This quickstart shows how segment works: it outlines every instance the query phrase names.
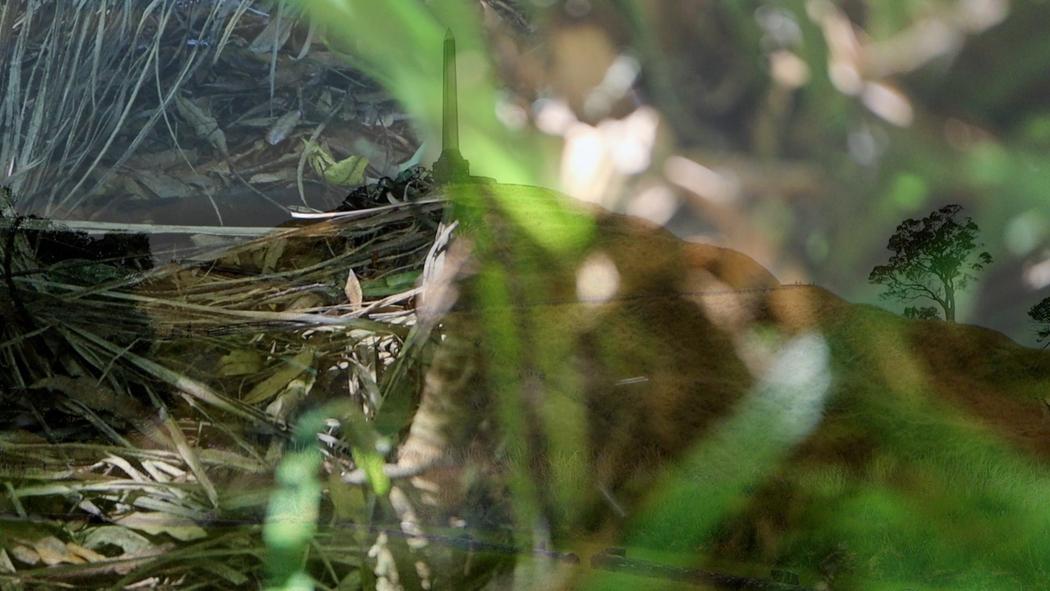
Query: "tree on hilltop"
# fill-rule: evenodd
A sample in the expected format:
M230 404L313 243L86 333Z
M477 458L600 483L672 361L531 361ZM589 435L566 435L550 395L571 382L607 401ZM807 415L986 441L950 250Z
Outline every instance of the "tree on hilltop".
M1037 342L1044 343L1044 348L1050 345L1050 297L1044 299L1030 309L1028 314L1038 325L1037 338Z
M960 223L955 218L963 206L951 204L934 211L922 219L907 219L900 224L886 246L893 253L887 264L876 266L869 275L869 281L887 288L880 297L908 302L919 300L931 301L940 307L947 321L954 322L956 315L956 294L966 288L976 273L992 262L992 256L987 252L973 253L983 245L978 242L979 227L968 217Z

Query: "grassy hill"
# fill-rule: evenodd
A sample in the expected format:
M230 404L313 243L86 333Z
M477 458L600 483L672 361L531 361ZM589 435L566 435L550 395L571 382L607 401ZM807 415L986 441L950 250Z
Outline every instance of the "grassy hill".
M1050 548L1050 473L1046 465L1050 431L1043 400L1050 378L1050 356L1018 345L993 330L941 322L908 320L872 306L851 304L816 286L781 286L770 273L745 255L709 245L681 243L663 231L634 220L591 212L594 238L581 252L554 261L511 229L492 230L515 250L489 252L513 305L494 316L478 289L486 270L466 282L459 310L448 319L451 333L466 327L483 342L513 342L507 357L496 347L482 348L473 386L499 406L517 395L509 432L516 432L505 458L545 490L532 510L547 515L561 544L579 549L625 544L631 556L658 556L666 563L765 576L772 565L800 572L804 585L824 584L839 589L981 589L1042 588L1050 584L1041 549ZM582 270L595 259L615 271L615 296L581 304L575 296ZM615 576L579 573L575 584L602 588L618 584Z
M727 493L716 486L684 487L683 495L656 493L633 535L644 546L685 551L704 548L708 568L737 564L784 565L803 573L803 580L825 580L835 588L990 589L1039 588L1050 584L1050 572L1037 557L1050 545L1050 475L1046 462L1050 448L1050 421L1043 400L1050 384L1050 355L1019 346L1001 334L981 327L904 319L872 306L848 304L819 287L785 287L766 292L757 324L779 348L800 334L820 335L828 347L830 385L818 423L783 456L763 463L761 473ZM725 496L723 511L702 528L687 526L706 493ZM678 466L679 481L693 469L710 473L710 457L703 439L688 452ZM714 312L737 305L729 295L701 297ZM748 451L737 449L724 454L732 462L747 461Z

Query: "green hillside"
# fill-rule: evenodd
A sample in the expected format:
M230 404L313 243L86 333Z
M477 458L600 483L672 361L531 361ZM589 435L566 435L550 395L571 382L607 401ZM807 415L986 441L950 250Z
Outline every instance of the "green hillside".
M871 306L848 304L817 287L787 287L769 293L765 301L767 337L782 343L796 334L820 334L828 345L830 388L817 427L782 457L766 462L761 473L739 481L736 489L722 491L718 482L689 486L691 470L711 473L711 457L725 457L737 467L748 459L748 451L735 448L720 456L703 440L695 444L675 470L677 476L649 499L648 512L628 523L639 546L635 555L671 550L670 561L700 549L705 567L761 575L771 565L782 565L803 574L803 582L823 580L843 589L1005 589L1045 587L1050 577L1039 556L1050 544L1050 512L1044 502L1050 492L1050 475L1044 462L1050 449L1050 423L1042 400L1050 380L1050 356L1019 346L1000 334L980 327L907 320ZM707 494L724 496L724 512L696 521ZM725 467L726 480L732 480L734 466ZM756 444L745 437L739 443Z

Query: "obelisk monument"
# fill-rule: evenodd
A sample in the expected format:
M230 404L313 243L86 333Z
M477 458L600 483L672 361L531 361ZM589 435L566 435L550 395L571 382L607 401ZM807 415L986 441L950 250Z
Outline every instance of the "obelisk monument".
M469 163L460 153L459 144L458 99L455 40L452 31L448 28L444 43L442 146L442 152L432 168L435 180L441 183L458 182L470 182Z

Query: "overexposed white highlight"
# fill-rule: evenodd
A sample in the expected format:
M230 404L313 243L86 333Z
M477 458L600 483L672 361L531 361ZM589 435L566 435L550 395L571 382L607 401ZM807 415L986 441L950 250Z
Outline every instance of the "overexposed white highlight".
M626 206L626 214L642 218L659 225L664 225L673 217L680 205L680 201L677 195L668 187L664 185L655 185L640 192L631 197Z
M659 121L656 111L648 107L641 107L622 120L607 119L594 126L577 121L568 126L564 133L565 143L563 148L561 170L561 186L564 191L582 200L599 203L622 178L642 172L649 167Z
M603 303L613 298L619 290L621 278L615 264L607 254L601 251L590 254L577 269L576 280L577 297L579 301L589 303Z
M664 172L668 180L697 195L718 204L728 205L737 201L740 194L740 181L731 174L717 172L699 163L681 156L674 156L665 161Z

